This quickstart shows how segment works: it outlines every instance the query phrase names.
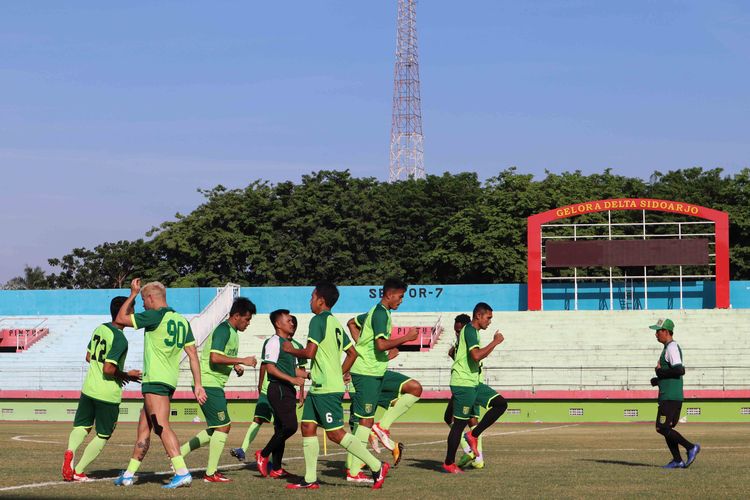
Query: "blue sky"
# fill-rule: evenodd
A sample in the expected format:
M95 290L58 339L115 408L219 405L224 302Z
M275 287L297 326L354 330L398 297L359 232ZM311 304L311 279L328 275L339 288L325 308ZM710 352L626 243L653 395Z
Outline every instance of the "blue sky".
M256 179L296 180L313 170L350 168L354 175L387 178L397 0L290 0L286 2L251 1L4 2L0 8L0 175L4 205L0 217L4 243L0 248L0 283L21 273L24 264L40 265L77 247L140 237L151 227L196 207L202 200L195 188L241 187ZM427 173L476 171L483 180L510 166L542 178L545 170L597 172L610 167L615 173L646 178L653 172L700 166L734 173L748 165L747 117L750 58L750 3L738 1L478 0L422 0L417 7Z

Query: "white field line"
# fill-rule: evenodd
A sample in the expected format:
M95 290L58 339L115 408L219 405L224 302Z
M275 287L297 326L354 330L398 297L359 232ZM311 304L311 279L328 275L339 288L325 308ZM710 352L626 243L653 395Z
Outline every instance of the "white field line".
M549 431L578 426L582 424L569 424L542 428L484 434L485 437L490 437ZM590 452L633 451L664 451L664 447L658 448L590 448L578 449L566 448L564 452ZM0 491L8 491L57 485L86 484L61 481L48 481L50 482L34 483L0 488ZM508 449L509 452L559 452L559 449ZM239 463L219 466L221 470L241 469L247 467L248 463ZM447 442L444 439L434 441L408 444L408 447L426 446ZM711 447L710 450L735 450L750 449L750 446L729 446L725 447ZM173 471L164 471L144 474L140 475L144 477L167 475L173 475ZM117 477L93 479L89 482L112 481ZM322 456L333 456L346 455L347 451L341 451ZM304 459L303 455L283 459L290 461ZM192 472L204 471L205 467L188 469ZM23 439L14 439L18 441L23 441ZM19 438L28 436L15 436Z
M62 485L85 484L61 481L49 481L51 482L35 483L0 488L0 492L42 487L54 485ZM533 429L486 434L487 437L535 432L540 432L559 429L576 426L581 424L569 424L565 425ZM27 436L22 435L11 438L13 440L31 442L60 444L57 442L23 439L29 437L40 437L36 435ZM225 470L247 468L247 463L239 463L220 466L219 469ZM433 445L434 444L445 443L445 439L442 440L410 444L409 447ZM173 471L164 471L141 475L145 477L165 475L172 475ZM89 482L104 481L113 481L116 477L103 478L93 479ZM340 451L342 452L330 453L323 456L332 456L345 455L347 451ZM304 459L304 456L284 458L289 461ZM203 471L205 467L188 469L192 472Z

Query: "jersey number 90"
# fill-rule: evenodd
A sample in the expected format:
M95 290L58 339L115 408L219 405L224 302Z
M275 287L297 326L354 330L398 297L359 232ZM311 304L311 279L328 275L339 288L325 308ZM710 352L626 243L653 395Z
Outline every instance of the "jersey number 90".
M185 324L181 322L177 322L173 320L169 320L167 323L167 330L168 338L164 339L165 346L171 347L176 344L178 348L182 349L184 347L187 330Z

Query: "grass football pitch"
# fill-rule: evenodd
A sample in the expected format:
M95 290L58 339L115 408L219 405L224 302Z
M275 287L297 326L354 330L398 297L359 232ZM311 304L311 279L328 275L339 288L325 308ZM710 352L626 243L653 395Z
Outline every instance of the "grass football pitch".
M172 491L160 488L171 476L165 453L156 435L152 439L152 447L139 472L139 482L131 487L115 487L111 480L127 465L135 436L135 423L121 423L102 454L90 467L89 476L99 480L85 484L63 483L60 474L60 467L71 424L32 422L3 422L0 426L0 497L45 498L288 498L302 496L321 498L351 498L362 495L377 495L410 500L416 498L623 498L668 496L672 498L747 498L750 494L746 476L750 436L748 424L681 424L678 428L688 440L701 443L703 450L689 470L667 470L660 468L671 459L663 438L655 433L653 424L496 424L484 434L485 468L456 475L440 473L440 466L444 458L447 426L435 424L395 424L391 435L407 444L404 459L388 476L382 492L371 492L368 485L347 484L344 478L344 455L341 448L329 441L327 457L321 454L318 467L321 489L317 491L287 491L286 480L262 479L252 463L240 464L228 454L229 447L239 446L248 424L238 424L232 429L220 468L233 482L224 484L204 483L202 479L208 452L207 448L195 451L185 459L194 476L193 486ZM298 481L305 470L299 433L287 443L284 467L293 474L289 481ZM201 424L173 424L182 443L200 430ZM251 446L252 450L261 448L271 435L271 426L265 425ZM77 450L80 457L89 439Z

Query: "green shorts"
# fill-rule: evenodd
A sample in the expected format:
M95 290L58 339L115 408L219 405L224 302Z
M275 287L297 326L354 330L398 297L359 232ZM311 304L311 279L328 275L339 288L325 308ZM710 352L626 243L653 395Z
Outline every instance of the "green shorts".
M413 379L400 373L392 371L387 371L384 375L380 393L378 400L377 405L387 410L396 399L400 396L403 384ZM353 402L355 393L349 392L352 399L350 410L350 416L349 423L350 427L353 432L360 419L355 414L353 410Z
M256 403L254 414L254 418L258 418L270 423L273 418L273 410L271 406L266 393L260 393L258 399Z
M200 406L201 410L205 417L208 428L216 428L225 426L231 424L231 420L229 416L225 394L223 389L214 387L204 387L207 397L206 402Z
M384 375L378 402L378 405L386 409L400 396L403 385L412 379L400 373L388 370Z
M142 394L147 394L147 393L159 395L164 396L168 396L170 401L176 389L163 383L154 382L152 383L142 383Z
M120 404L100 401L92 398L82 393L80 397L74 420L74 427L82 427L89 428L96 424L96 433L100 438L107 439L112 435L116 426L119 416L119 410Z
M452 393L453 413L454 418L466 420L472 417L478 417L480 408L481 407L487 408L492 399L499 395L497 392L486 384L481 383L473 387L455 386L451 385L450 388Z
M352 401L351 408L352 414L359 418L373 418L376 412L384 377L380 377L357 374L351 374L353 386L355 390L350 396Z
M302 415L302 422L313 422L322 427L327 431L335 430L343 427L343 393L313 394L307 394L304 405Z

